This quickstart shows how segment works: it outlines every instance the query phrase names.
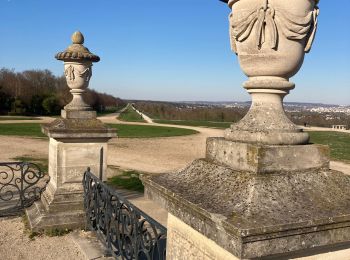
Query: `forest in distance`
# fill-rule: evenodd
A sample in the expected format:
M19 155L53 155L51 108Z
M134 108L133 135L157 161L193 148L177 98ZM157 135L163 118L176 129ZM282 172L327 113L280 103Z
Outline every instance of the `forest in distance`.
M17 72L3 67L0 71L0 114L5 115L58 115L63 106L70 102L72 96L69 91L64 75L60 76L55 76L50 70L28 70L21 72ZM93 107L97 111L101 113L109 112L113 112L126 105L124 101L111 95L94 91L96 90L87 89L84 97L85 101Z
M70 102L72 98L67 85L64 75L56 76L49 70L29 70L18 72L3 67L0 71L0 115L58 115L63 106ZM101 93L91 89L87 89L84 97L85 101L89 104L99 113L109 113L118 111L129 103L133 103L136 108L154 119L165 120L186 120L201 121L224 122L237 122L248 112L250 102L243 102L237 106L230 106L220 105L214 102L177 102L155 101L125 100L106 93ZM299 125L305 125L325 127L330 127L333 125L346 125L350 129L350 114L338 112L318 112L302 109L298 109L294 111L287 111L287 116L295 123Z

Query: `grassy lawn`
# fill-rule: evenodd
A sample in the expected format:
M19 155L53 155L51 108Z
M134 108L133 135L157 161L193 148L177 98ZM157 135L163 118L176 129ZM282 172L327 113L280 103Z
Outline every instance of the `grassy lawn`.
M178 128L170 127L164 127L144 125L128 125L116 124L112 124L109 126L118 129L118 133L119 137L126 138L140 138L165 137L176 136L189 135L199 133L194 130ZM47 137L41 133L41 128L39 123L12 123L10 124L0 124L0 135L22 136L41 137Z
M142 116L137 113L129 104L126 109L122 112L120 114L118 118L118 119L122 121L133 122L146 122L142 117Z
M41 128L39 123L14 123L12 124L0 124L0 135L22 136L41 137L46 137L45 135L41 133Z
M153 120L155 123L166 124L182 125L189 126L207 127L216 128L222 128L224 129L230 127L230 125L233 123L229 122L222 122L204 121L185 120Z
M334 160L344 161L345 162L350 163L350 134L346 133L329 131L311 131L307 133L309 133L311 138L309 142L320 144L329 145L331 150L331 159Z
M129 190L137 191L142 192L144 191L144 187L140 179L139 178L140 173L136 171L124 171L121 175L115 176L109 179L108 178L107 184L115 188L123 188Z
M162 137L181 136L194 134L198 133L197 131L189 129L187 129L171 127L149 126L150 125L132 125L114 124L110 124L109 126L117 129L118 133L118 136L122 138L143 138Z
M14 116L0 116L0 121L11 120L42 120L39 118L34 117L16 116L18 117Z

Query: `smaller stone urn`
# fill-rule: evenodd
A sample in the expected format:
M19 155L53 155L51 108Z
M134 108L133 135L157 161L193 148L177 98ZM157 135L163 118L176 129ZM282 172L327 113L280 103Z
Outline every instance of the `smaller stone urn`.
M64 71L67 83L73 96L72 101L64 107L64 111L62 111L62 116L65 118L80 118L85 116L87 118L94 117L95 113L89 105L85 103L83 98L83 94L88 87L90 79L92 75L92 63L100 61L99 56L91 53L87 48L83 46L84 41L84 37L81 32L78 31L72 34L72 44L63 52L57 53L55 57L56 59L64 61Z
M110 128L96 117L96 113L83 99L83 94L88 86L92 73L92 63L97 62L101 59L90 52L87 48L83 46L84 38L80 32L75 32L72 36L73 44L64 51L57 54L56 59L64 61L65 76L73 97L72 101L61 110L61 118L57 118L52 122L42 125L42 132L49 137L49 161L48 170L50 181L42 195L41 200L36 202L26 210L30 228L35 231L58 229L66 229L83 228L85 224L85 215L83 203L84 190L82 184L84 173L88 167L103 180L106 180L108 141L117 136L115 129Z

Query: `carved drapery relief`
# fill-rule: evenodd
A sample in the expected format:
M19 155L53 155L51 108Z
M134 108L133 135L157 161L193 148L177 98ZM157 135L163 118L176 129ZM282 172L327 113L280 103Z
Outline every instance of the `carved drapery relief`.
M85 79L86 82L87 80L87 83L90 79L92 75L92 71L91 68L89 68L85 69L83 72L79 72L79 76Z
M90 79L92 75L92 71L91 68L87 68L83 71L81 72L75 69L74 66L70 65L70 67L69 65L65 71L65 75L68 80L73 81L76 79L76 73L79 77L84 78L84 80L88 82Z
M307 38L305 49L305 53L310 51L317 27L317 17L319 13L319 10L317 6L305 16L297 16L283 9L271 6L268 0L265 0L262 5L260 3L251 9L240 10L240 11L230 14L229 18L230 22L230 34L232 50L237 54L236 41L243 42L252 35L255 35L257 48L259 49L266 43L265 39L267 34L269 35L267 43L271 49L277 49L278 45L279 32L278 29L280 29L285 37L290 40L300 40Z
M71 65L65 70L65 74L66 78L70 80L70 81L74 81L75 77L74 71L74 67Z

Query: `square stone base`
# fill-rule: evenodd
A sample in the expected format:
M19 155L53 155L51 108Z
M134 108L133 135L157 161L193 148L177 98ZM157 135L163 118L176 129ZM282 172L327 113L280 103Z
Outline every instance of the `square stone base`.
M145 196L159 203L173 215L184 223L221 247L226 251L241 259L248 259L283 254L316 248L321 248L350 242L350 177L340 172L323 169L318 169L290 172L281 171L277 173L263 174L255 174L245 171L236 171L229 167L214 163L210 160L202 159L195 161L185 169L179 172L169 173L156 176L143 177L143 182L145 186ZM181 249L175 247L176 253Z
M52 185L59 188L64 187L65 189L82 191L82 181L84 172L85 172L89 166L91 171L105 182L106 176L102 173L106 173L107 169L107 150L108 148L106 139L90 139L86 138L66 139L60 139L50 138L49 149L49 172Z
M38 232L47 231L55 229L63 230L68 229L81 229L85 228L85 213L83 209L78 209L72 210L77 206L70 203L64 203L62 210L55 210L47 209L42 201L37 201L29 208L25 210L27 217L30 229L33 231ZM64 207L67 210L63 210ZM66 208L70 208L69 210ZM69 207L74 206L71 208Z
M167 259L178 260L190 259L213 260L211 259L220 260L236 260L240 259L224 249L212 240L203 235L176 217L169 213L168 215L167 232ZM348 259L350 255L350 244L342 244L321 248L314 248L291 253L274 255L266 259L275 260L299 259L306 260L341 260Z
M258 174L264 174L269 173L299 171L321 168L329 169L329 150L328 146L311 144L305 145L264 145L245 143L235 142L221 138L208 138L207 141L206 158L215 162L239 171L246 171Z
M216 259L222 259L238 260L238 258L221 247L216 244L216 243L192 228L178 218L169 213L168 215L167 230L167 253L166 258L174 260L191 259L199 259L203 260Z
M85 170L89 167L93 173L100 177L102 180L106 180L106 176L101 173L106 173L107 165L106 161L107 153L107 142L108 138L66 138L62 139L50 138L49 147L49 169L50 181L41 197L41 201L37 202L26 211L30 227L33 231L49 230L54 228L65 229L83 228L85 225L85 215L83 207L83 187L82 182Z

